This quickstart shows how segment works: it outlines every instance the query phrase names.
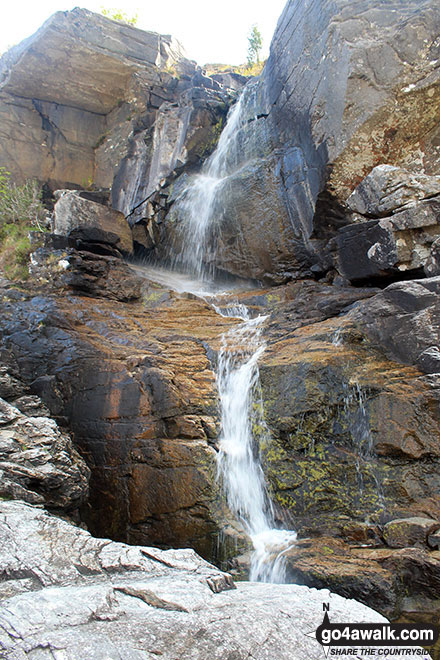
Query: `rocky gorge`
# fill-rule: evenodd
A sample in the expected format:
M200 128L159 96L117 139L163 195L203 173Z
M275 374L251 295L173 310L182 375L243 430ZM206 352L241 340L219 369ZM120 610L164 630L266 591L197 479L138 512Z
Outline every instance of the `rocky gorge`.
M279 21L262 75L248 80L232 71L208 76L171 37L145 32L81 9L54 14L39 31L0 59L0 161L17 181L37 177L53 210L50 232L35 236L26 284L1 279L0 430L1 646L5 658L258 658L320 658L320 645L305 636L322 621L322 603L329 600L336 620L438 622L440 590L440 202L439 117L440 10L434 1L289 0ZM251 457L264 477L264 497L274 528L296 531L296 540L283 550L285 585L242 583L252 562L253 542L246 515L225 493L218 466L225 446L225 414L219 384L221 361L236 353L245 367L253 359L247 410ZM258 346L238 330L247 319L258 324ZM55 61L70 72L61 81ZM191 252L201 267L195 273Z

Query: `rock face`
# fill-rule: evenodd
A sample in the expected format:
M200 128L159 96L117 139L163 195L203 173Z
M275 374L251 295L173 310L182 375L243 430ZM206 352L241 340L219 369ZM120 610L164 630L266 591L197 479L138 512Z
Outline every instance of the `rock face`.
M14 400L15 406L0 398L0 499L20 499L33 504L42 504L53 510L68 512L72 515L88 498L88 481L90 473L86 465L73 446L70 438L66 433L62 433L39 397L23 394L26 389L22 383L17 389L17 381L3 368L2 380L8 385L1 388L1 394Z
M142 286L142 281L132 271L131 278L118 282L121 272L114 266L122 262L114 258L61 252L58 257L48 256L46 270L40 268L41 288L28 294L9 289L4 290L5 303L1 316L3 338L1 356L2 363L16 365L32 392L41 396L57 419L68 424L74 433L76 443L92 470L90 506L84 508L84 517L94 533L132 542L195 548L206 557L216 557L219 526L229 516L222 503L216 482L215 443L218 433L218 414L215 378L205 347L216 348L221 331L236 321L221 318L203 301L178 297L158 286ZM56 286L50 294L50 282ZM107 270L100 270L102 261Z
M0 162L19 180L34 177L54 190L62 188L97 187L112 188L113 206L127 215L157 187L162 178L186 162L197 162L209 150L230 99L229 80L222 84L204 75L195 63L186 59L181 45L171 37L143 31L77 7L69 12L56 12L34 35L6 53L0 62L0 116L3 129L0 145Z
M162 551L147 547L132 547L102 539L94 539L86 532L21 502L0 503L0 567L2 578L0 585L0 647L5 660L28 657L50 658L61 653L73 660L102 656L111 657L122 656L128 660L161 656L166 659L189 657L199 660L233 658L237 660L275 658L286 660L319 659L323 653L320 644L303 634L305 630L315 630L322 621L322 603L329 601L330 593L301 586L240 583L234 589L229 577L201 559L192 550ZM331 622L379 622L385 620L378 613L356 602L331 594Z
M263 434L260 439L268 479L276 500L281 507L280 520L288 513L286 521L303 535L329 533L345 536L349 521L360 523L370 520L380 527L391 518L428 515L437 520L440 494L436 477L439 459L438 376L424 376L415 368L388 361L377 347L385 344L383 337L371 345L372 330L357 319L368 319L374 328L374 315L366 310L385 310L383 300L397 285L361 301L349 313L350 302L347 296L345 311L334 303L344 304L342 291L334 287L304 282L286 287L290 296L274 305L266 334L268 346L261 359L260 373L267 424L271 432L271 441ZM407 307L400 317L408 324L402 333L415 352L418 334L409 328L414 319ZM427 308L425 322L418 318L427 335L437 332L437 323ZM399 335L394 324L388 335L399 344ZM399 315L391 312L385 319L398 323ZM406 363L413 364L408 349Z
M351 212L349 219L353 223L339 230L337 239L338 249L337 259L339 271L351 281L365 281L404 274L435 274L436 264L435 242L438 241L440 228L440 177L431 177L419 174L412 174L404 169L382 164L373 169L348 198L347 205Z
M438 119L440 107L437 39L440 22L440 10L433 0L407 0L395 6L378 0L363 0L359 3L289 0L281 17L271 45L271 53L260 80L249 84L243 98L243 118L236 143L236 152L230 156L235 170L225 182L225 211L220 213L219 247L215 260L218 267L240 275L279 283L295 276L328 271L332 264L331 247L328 243L339 227L350 222L341 206L359 182L378 164L409 168L413 174L439 175L438 144ZM400 261L410 262L405 268L419 268L418 264L399 254L394 269ZM410 230L420 225L420 216L415 226L405 221ZM409 244L401 250L412 251Z

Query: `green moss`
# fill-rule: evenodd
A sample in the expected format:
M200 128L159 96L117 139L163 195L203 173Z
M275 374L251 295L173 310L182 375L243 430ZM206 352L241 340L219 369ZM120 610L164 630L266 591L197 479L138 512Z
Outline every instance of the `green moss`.
M222 117L210 130L207 140L201 149L199 154L200 158L204 159L208 157L216 148L222 131L224 126L224 118Z

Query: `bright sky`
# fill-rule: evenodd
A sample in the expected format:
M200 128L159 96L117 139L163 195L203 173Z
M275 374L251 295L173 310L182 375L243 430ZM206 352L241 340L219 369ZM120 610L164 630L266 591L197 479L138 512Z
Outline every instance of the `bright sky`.
M34 33L48 17L58 10L70 10L77 5L98 12L102 6L121 9L131 16L137 12L139 17L137 27L165 34L171 34L181 42L190 58L196 60L199 64L212 63L240 64L246 61L247 51L247 38L252 25L256 24L263 37L263 58L267 55L274 30L287 0L221 0L213 3L208 0L141 0L88 0L73 2L69 0L12 0L3 8L0 29L0 53Z

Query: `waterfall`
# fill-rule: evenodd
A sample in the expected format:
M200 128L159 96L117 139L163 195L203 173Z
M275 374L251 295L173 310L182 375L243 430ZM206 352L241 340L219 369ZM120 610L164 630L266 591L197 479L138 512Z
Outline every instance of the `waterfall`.
M222 482L229 507L241 522L255 547L251 557L250 580L283 583L285 576L284 554L296 539L296 532L276 528L273 510L267 491L256 439L253 432L253 426L268 431L263 419L261 397L257 397L259 390L258 360L266 348L261 331L266 316L250 317L248 309L241 303L222 305L221 295L206 292L212 289L214 272L209 270L209 264L215 254L216 209L221 208L223 183L237 168L238 141L241 127L246 123L243 114L243 95L229 113L227 123L221 135L216 149L205 163L200 173L194 177L176 199L174 211L178 229L178 248L175 248L174 268L186 271L185 277L195 291L210 303L221 316L240 318L242 322L224 334L218 358L217 381L221 410L221 430L218 460L218 477ZM198 284L189 278L198 278ZM162 278L170 277L162 272Z
M374 468L374 462L376 457L374 453L374 441L372 436L366 407L367 403L365 394L359 383L355 379L347 383L343 383L344 393L344 412L347 418L348 424L348 428L353 444L356 457L355 464L358 490L360 499L363 498L365 489L363 469L368 468L368 472L375 483L378 497L378 503L382 509L385 509L385 500L382 481Z
M264 477L252 428L267 429L262 414L261 397L255 396L259 389L258 359L265 350L265 344L262 338L262 325L267 317L262 315L250 320L246 306L233 305L228 309L221 312L223 316L240 316L243 322L223 335L221 348L218 359L217 380L221 406L221 421L222 427L218 460L218 472L221 476L229 507L240 519L253 542L254 548L251 558L250 580L272 582L283 582L285 578L285 565L283 553L292 545L297 535L293 531L276 529L272 507L266 489Z
M242 95L230 111L226 125L220 136L217 147L204 164L200 173L193 178L179 196L175 203L175 212L178 219L178 240L180 247L174 258L174 266L179 266L199 278L212 277L212 272L207 265L215 252L215 244L210 246L210 241L215 224L215 208L221 196L222 184L230 173L230 155L233 151L234 144L237 139L239 129L243 122L242 113Z

